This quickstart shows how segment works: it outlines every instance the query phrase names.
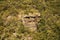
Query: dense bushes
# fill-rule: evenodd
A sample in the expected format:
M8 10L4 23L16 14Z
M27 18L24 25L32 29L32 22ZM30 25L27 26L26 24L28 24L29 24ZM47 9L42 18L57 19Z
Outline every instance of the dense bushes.
M13 40L21 40L19 39L23 40L21 35L25 34L24 35L24 36L29 35L27 34L32 35L33 39L34 40L60 40L60 0L0 0L0 40L7 40L5 39L10 40L8 39ZM32 33L27 30L27 28L24 28L24 27L21 20L18 18L19 12L22 11L22 14L24 10L27 11L30 9L33 9L34 8L38 10L39 10L39 11L41 14L40 20L38 24L38 28L37 33L32 32L34 33ZM13 35L13 33L16 33L16 36L18 36L18 38ZM27 13L26 11L25 13Z

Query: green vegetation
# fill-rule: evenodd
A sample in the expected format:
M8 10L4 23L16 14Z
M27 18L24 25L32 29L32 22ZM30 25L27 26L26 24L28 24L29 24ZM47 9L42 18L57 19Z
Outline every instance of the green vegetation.
M33 37L33 40L60 40L60 0L0 0L0 40L23 40L22 37L23 34L25 36L29 34L30 35ZM39 11L41 15L40 20L38 24L38 28L37 33L33 32L33 33L28 31L26 27L25 29L22 23L21 19L18 18L19 13L23 14L23 11L25 13L29 13L27 12L31 9L34 9L32 8L39 10ZM16 33L16 36L12 34L15 33Z

